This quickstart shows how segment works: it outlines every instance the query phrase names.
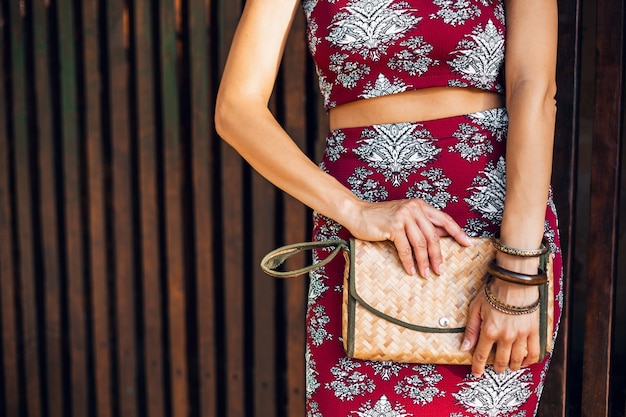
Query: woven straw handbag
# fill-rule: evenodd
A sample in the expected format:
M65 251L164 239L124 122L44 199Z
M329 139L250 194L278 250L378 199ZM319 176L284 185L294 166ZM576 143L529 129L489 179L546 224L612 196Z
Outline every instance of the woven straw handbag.
M287 278L304 274L325 265L342 252L346 260L343 291L342 324L343 347L349 357L368 360L437 364L471 364L472 353L460 350L468 314L469 303L475 296L480 295L487 276L487 265L495 256L495 249L488 238L472 238L473 246L463 247L450 237L440 239L445 268L444 274L426 279L405 273L394 245L390 242L369 242L352 238L348 241L341 240L302 243L284 246L269 253L262 260L261 267L268 274L276 277ZM551 350L553 329L553 286L552 257L549 253L542 257L540 268L548 272L548 282L540 286L540 329L541 359ZM294 271L276 271L284 261L296 253L315 248L335 248L324 260Z

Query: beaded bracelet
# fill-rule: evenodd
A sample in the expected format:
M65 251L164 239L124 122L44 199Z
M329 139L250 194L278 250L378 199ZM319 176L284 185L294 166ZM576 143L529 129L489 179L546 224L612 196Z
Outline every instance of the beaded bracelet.
M515 256L522 257L537 257L543 255L547 253L549 249L549 246L544 238L539 249L521 249L513 248L502 243L498 240L495 237L492 241L495 248L499 251L503 253Z
M539 274L533 275L520 273L503 268L497 264L495 260L494 260L488 264L487 269L489 274L493 277L512 283L524 285L538 285L545 284L548 280L546 272L539 270Z
M487 283L484 287L484 294L486 299L493 308L503 313L513 315L518 315L529 314L535 312L539 308L540 304L540 298L538 298L536 302L527 306L513 306L505 303L498 299L489 289Z

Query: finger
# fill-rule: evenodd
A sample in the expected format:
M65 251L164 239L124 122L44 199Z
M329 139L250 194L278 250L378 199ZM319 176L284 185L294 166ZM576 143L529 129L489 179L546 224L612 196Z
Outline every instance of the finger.
M496 352L493 366L495 373L502 373L508 368L511 357L512 344L507 338L503 339L505 340L499 339L496 346Z
M406 229L407 238L413 251L413 256L417 265L417 269L422 277L426 278L430 277L430 265L428 253L428 241L418 226L414 224L409 224Z
M426 217L422 216L417 218L417 226L422 238L422 242L417 241L417 245L425 244L424 258L415 256L418 262L418 269L421 265L420 262L423 262L426 267L430 265L435 273L440 276L443 271L443 258L439 240L439 236L436 229L430 221Z
M476 377L481 376L484 372L487 361L488 360L492 350L495 342L495 338L491 337L489 333L485 331L485 328L481 329L479 338L472 359L472 374Z
M451 236L459 243L465 246L470 246L472 243L470 239L465 232L451 216L444 212L435 208L429 206L429 208L424 208L428 218L436 228L436 232L438 236Z
M527 341L527 345L528 353L526 357L522 363L522 366L528 366L536 363L539 361L540 349L539 333L537 331L533 331L529 336Z
M524 360L528 354L527 346L527 342L526 338L521 340L516 340L513 345L511 349L511 353L509 367L512 371L516 371L520 369Z
M392 239L398 253L399 258L404 269L409 275L416 275L416 268L414 259L413 252L410 242L407 240L406 235L402 234L401 235Z
M480 310L480 304L476 298L470 305L463 342L462 341L461 350L464 351L468 351L472 349L476 344L478 340L480 332L481 319Z
M450 236L447 230L439 226L435 226L435 230L438 236L441 237L446 237Z

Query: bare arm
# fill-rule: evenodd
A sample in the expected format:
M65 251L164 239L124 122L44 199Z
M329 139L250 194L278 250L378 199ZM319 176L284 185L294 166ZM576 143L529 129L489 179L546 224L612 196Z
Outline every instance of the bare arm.
M516 248L539 248L543 235L546 206L551 175L556 111L555 99L556 89L555 79L558 20L556 0L510 0L507 4L507 51L506 55L507 109L509 113L509 126L506 161L507 191L503 219L500 233L503 243ZM504 267L522 272L535 273L538 261L532 259L519 262L521 258L503 257L497 260Z
M430 268L439 274L442 262L438 240L439 235L448 234L465 244L467 237L459 226L446 214L419 200L407 200L378 203L370 203L359 200L354 194L335 179L318 168L298 147L277 122L267 107L275 81L288 32L299 2L295 0L248 0L236 32L225 68L216 103L216 127L220 136L238 151L257 171L271 182L308 206L345 226L354 236L372 241L388 239L394 241L405 269L410 273L420 272L422 276L428 275Z
M247 2L236 32L222 78L216 104L216 128L221 137L237 150L260 174L304 203L326 215L340 215L344 207L354 202L355 198L345 188L315 166L301 151L277 122L267 107L279 67L289 28L299 2L295 0L255 0Z
M506 159L506 199L500 234L501 242L514 248L534 249L539 247L543 236L546 207L552 167L554 129L556 112L555 99L556 88L555 79L558 26L557 0L507 0L505 5L507 22L506 51L505 55L507 108L509 119ZM480 334L474 357L473 373L480 374L484 371L484 363L494 343L497 343L495 370L500 372L509 367L513 369L536 362L539 354L538 320L535 314L517 317L507 316L488 307L483 297L477 297L472 321L468 325L468 338L473 346ZM520 286L495 279L491 288L498 298L511 305L529 305L538 298L537 287ZM512 271L535 274L539 263L536 258L521 258L498 253L497 264Z

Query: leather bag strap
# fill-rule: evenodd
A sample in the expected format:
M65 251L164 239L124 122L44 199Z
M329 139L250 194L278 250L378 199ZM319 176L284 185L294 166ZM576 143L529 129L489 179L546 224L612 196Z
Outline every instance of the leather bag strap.
M328 241L304 242L282 246L268 253L261 261L261 267L264 272L271 276L279 278L290 278L305 274L324 266L334 259L341 250L349 250L349 244L344 240L330 240ZM277 271L276 269L282 265L286 260L294 255L303 251L321 248L329 248L331 247L335 248L326 258L316 263L311 264L299 269L288 271Z

